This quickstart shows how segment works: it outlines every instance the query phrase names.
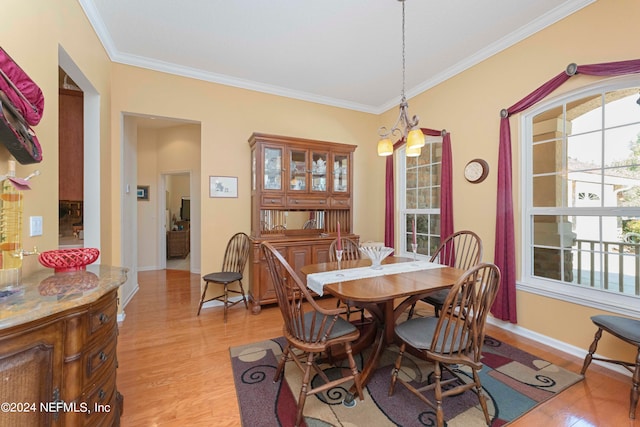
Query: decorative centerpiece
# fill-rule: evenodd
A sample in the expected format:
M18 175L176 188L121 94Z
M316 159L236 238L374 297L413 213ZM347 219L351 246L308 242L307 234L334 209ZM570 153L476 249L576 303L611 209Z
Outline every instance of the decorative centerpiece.
M86 266L96 261L100 253L98 249L94 248L72 248L68 249L61 249L42 252L39 256L39 261L44 267L54 268L55 273L81 270L85 270Z
M371 267L374 269L381 269L381 263L383 260L394 252L393 248L382 246L362 246L358 248L362 254L371 259L372 263Z

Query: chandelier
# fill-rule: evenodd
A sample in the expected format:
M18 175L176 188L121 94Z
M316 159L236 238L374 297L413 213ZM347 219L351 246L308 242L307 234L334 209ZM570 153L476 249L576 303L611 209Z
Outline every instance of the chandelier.
M416 114L409 120L408 105L405 94L405 0L399 0L402 4L402 84L401 101L399 107L399 115L395 123L390 130L383 126L378 129L378 133L380 137L378 144L378 156L388 156L393 154L393 143L391 139L392 135L405 140L407 144L406 153L406 157L416 157L420 155L421 149L425 144L425 137L418 125L419 119Z

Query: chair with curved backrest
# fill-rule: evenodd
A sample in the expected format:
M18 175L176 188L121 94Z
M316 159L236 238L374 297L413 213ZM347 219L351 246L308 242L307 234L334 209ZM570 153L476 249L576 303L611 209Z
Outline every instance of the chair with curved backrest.
M393 394L397 380L424 402L436 410L437 426L442 427L444 423L444 415L442 407L443 398L460 394L467 390L473 390L477 395L484 413L486 422L490 425L490 418L478 371L482 368L481 355L485 332L486 318L496 297L500 281L500 270L494 264L482 263L468 269L449 291L439 317L418 317L399 324L395 327L395 335L400 345L399 353L392 374L389 396ZM434 381L428 385L419 389L415 388L411 380L399 377L398 373L402 365L402 359L405 351L410 351L413 355L434 363ZM422 393L427 390L434 390L435 403ZM445 379L442 377L443 370L453 377ZM464 371L464 379L458 378L456 372ZM463 365L469 369L462 368L458 365ZM455 370L450 367L457 364ZM468 369L472 375L468 376Z
M632 373L632 385L630 395L630 400L629 419L635 419L635 413L640 393L640 321L638 320L612 315L597 315L590 318L598 328L594 340L590 346L580 374L584 375L592 360L596 360L616 364L625 368ZM599 341L604 331L638 348L635 362L631 362L594 356Z
M359 245L352 239L345 237L341 237L342 249L343 251L341 260L344 261L357 260L361 259L361 254L359 250ZM329 249L329 261L333 262L337 261L336 256L336 252L337 239L334 239L331 243ZM350 304L347 303L347 320L349 320L350 316L353 311L361 311L361 321L364 321L364 310L362 309L353 310ZM338 308L343 301L339 300L338 299L337 306Z
M354 240L345 237L341 237L342 249L343 250L342 257L342 261L357 260L361 259L361 254L359 250L359 246ZM337 239L334 239L331 243L329 249L329 262L336 262L336 254L335 252L337 243Z
M203 304L209 301L216 300L224 302L224 322L227 322L227 314L228 308L242 301L248 310L248 306L242 282L243 274L249 256L250 246L250 241L248 236L244 233L240 232L233 235L229 241L226 248L221 271L208 274L203 277L205 285L201 298L197 314L199 316ZM215 283L224 285L223 293L221 295L205 300L206 295L209 283ZM242 295L242 299L234 302L229 302L229 293L234 293ZM237 281L241 290L229 289L229 285Z
M303 409L307 396L335 388L339 385L349 381L354 382L360 400L363 399L361 380L352 352L351 343L358 339L360 334L356 327L342 318L341 314L345 314L345 309L326 309L319 306L293 269L276 249L266 241L261 246L267 263L281 313L284 321L283 332L287 342L273 380L278 381L283 375L286 362L292 359L303 373L302 386L300 391L295 425L298 426L302 420ZM340 345L344 346L349 365L348 374L331 381L317 363L316 357L331 348ZM325 382L312 389L311 373L312 368ZM295 354L293 349L299 349L303 354Z
M450 235L441 244L431 258L430 261L465 270L477 264L482 260L483 252L482 241L476 233L468 230L461 230ZM421 300L434 306L436 317L440 312L443 304L449 291L447 290L442 290L431 294ZM415 308L415 304L412 305L407 318L412 318Z

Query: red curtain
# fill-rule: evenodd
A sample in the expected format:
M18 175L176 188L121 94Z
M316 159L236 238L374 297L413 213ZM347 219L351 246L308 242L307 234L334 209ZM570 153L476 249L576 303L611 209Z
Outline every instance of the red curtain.
M616 76L636 73L640 73L640 59L579 66L571 63L565 70L507 109L501 111L499 151L497 179L497 192L496 228L494 262L500 268L502 275L501 283L496 300L491 310L494 317L517 324L516 302L516 271L514 221L513 214L511 140L509 117L530 107L544 98L573 76L579 74L598 76Z
M441 214L440 235L442 240L454 232L453 224L452 169L451 140L450 134L444 130L440 131L431 129L421 128L425 135L434 136L443 136L442 151L441 186L440 204ZM385 196L385 229L384 238L385 246L390 247L394 247L395 236L394 232L395 228L395 222L394 165L393 155L387 156L386 163ZM404 138L394 144L394 151L405 143Z

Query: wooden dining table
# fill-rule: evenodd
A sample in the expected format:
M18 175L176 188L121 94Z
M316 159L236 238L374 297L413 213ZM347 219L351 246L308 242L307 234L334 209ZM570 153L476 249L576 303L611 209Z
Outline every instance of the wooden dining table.
M441 266L430 269L364 278L323 285L323 292L330 294L354 306L361 307L371 314L375 327L370 329L371 333L362 333L360 341L363 345L354 345L354 352L373 345L373 351L370 358L366 361L361 374L362 384L366 385L371 376L377 367L381 355L386 347L394 342L394 329L398 318L414 303L430 293L443 289L450 288L463 275L464 270L446 266ZM304 266L300 271L305 277L310 274L338 270L338 262L329 262ZM345 269L370 266L372 262L368 259L340 262L340 269ZM387 257L382 264L405 262L412 262L412 258L398 257Z

